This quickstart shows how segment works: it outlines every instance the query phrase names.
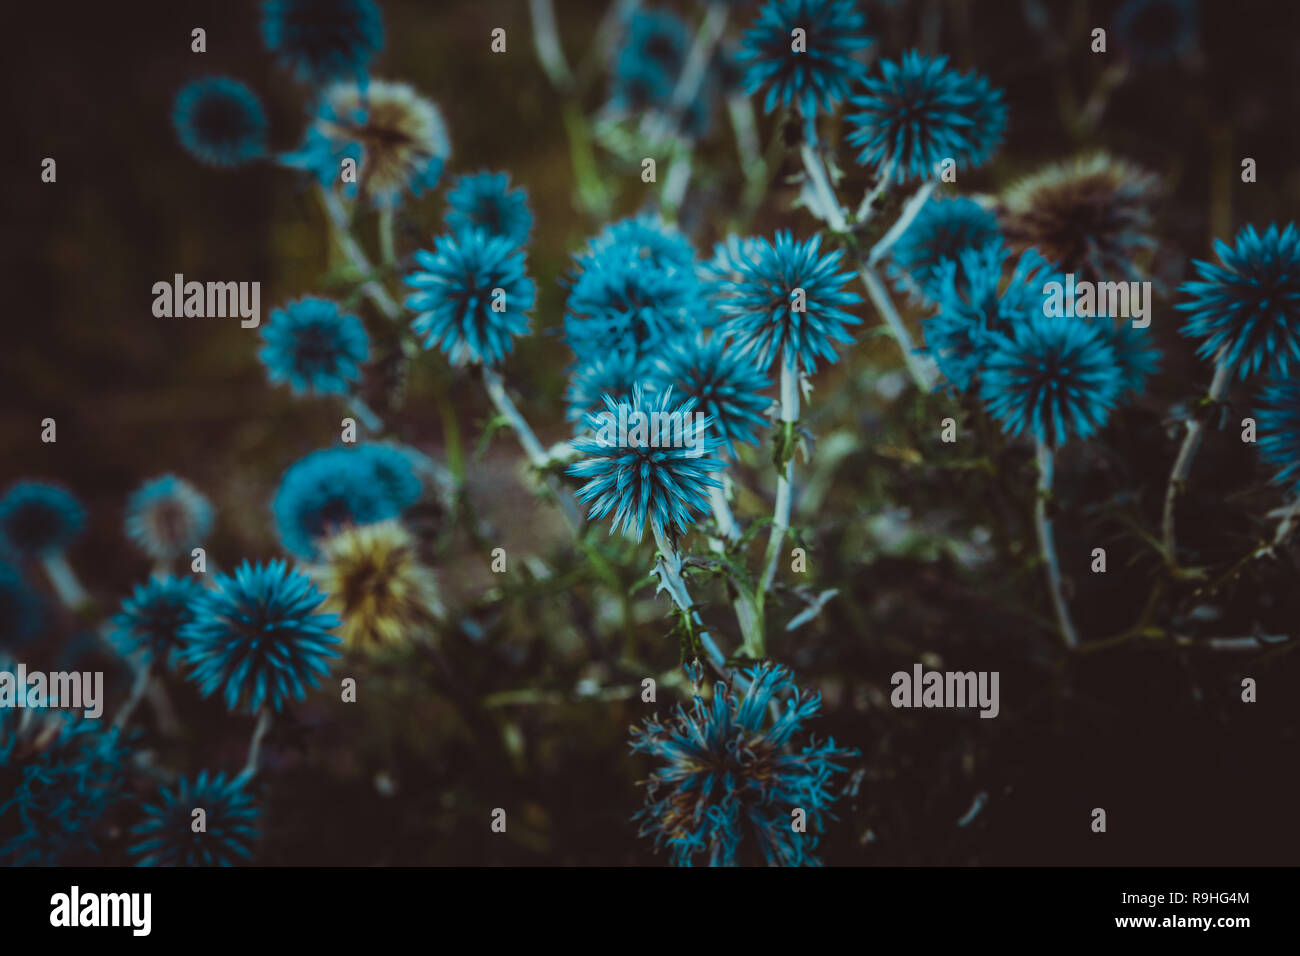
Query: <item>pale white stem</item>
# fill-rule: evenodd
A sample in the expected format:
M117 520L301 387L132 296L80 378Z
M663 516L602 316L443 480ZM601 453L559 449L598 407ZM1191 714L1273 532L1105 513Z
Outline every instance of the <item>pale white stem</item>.
M363 275L372 275L374 271L372 264L352 235L346 210L340 197L331 189L321 188L320 192L336 240L341 250L352 266ZM361 286L361 290L387 318L395 320L401 315L400 307L380 282L370 279Z
M251 740L245 765L237 779L240 784L245 783L255 775L260 763L260 755L263 741L270 728L272 720L272 712L269 707L264 706L260 710Z
M933 178L926 181L905 203L898 219L871 249L867 263L873 267L905 233L930 198L938 184L938 180Z
M761 148L757 130L757 124L752 102L745 96L730 96L727 101L729 116L737 144L740 160L747 179L751 177L762 160L760 153Z
M553 85L559 90L568 90L573 85L573 75L564 54L559 36L554 8L551 0L529 0L529 7L533 28L534 47L541 65Z
M663 206L675 216L682 205L691 179L693 161L690 149L679 149L670 164L662 198Z
M864 197L857 210L855 218L860 225L869 221L874 214L874 205L876 201L889 188L896 165L896 157L891 157L880 171L877 181L873 188L864 194Z
M87 604L89 599L77 576L68 563L63 552L45 555L41 560L51 585L61 602L69 609L75 611Z
M371 432L377 434L383 430L383 424L381 420L365 401L356 394L349 398L349 407L366 429Z
M774 579L782 545L789 527L792 499L792 490L794 471L794 459L792 453L783 475L779 475L773 515L773 525L764 559L764 569L758 589L759 601L766 595ZM797 358L788 350L783 358L780 380L780 426L787 435L798 420L800 411L799 376L796 364Z
M811 197L815 214L824 219L833 231L844 232L847 228L845 214L836 197L827 172L815 146L805 141L801 148L801 155L811 188Z
M1162 540L1167 562L1176 565L1175 506L1177 497L1190 472L1191 466L1202 441L1205 425L1204 414L1194 414L1186 423L1187 430L1177 456L1167 485L1164 504L1162 527ZM1235 365L1220 354L1216 362L1215 372L1208 395L1211 404L1220 401L1226 393Z
M394 210L393 205L386 203L379 208L378 228L382 263L388 267L392 267L396 264Z
M710 487L710 501L713 513L721 534L726 541L736 541L740 536L740 531L727 498L725 487ZM725 476L720 476L720 481L725 485Z
M147 665L138 665L135 678L129 695L113 721L113 727L118 728L125 726L135 708L143 697L151 679L152 669Z
M1038 470L1039 474L1035 506L1035 521L1043 559L1046 567L1050 594L1061 632L1068 648L1078 647L1078 639L1063 593L1061 571L1055 545L1052 523L1048 513L1048 502L1052 487L1054 466L1052 450L1042 441L1037 441L1036 446Z
M911 377L922 391L929 392L932 388L935 380L932 364L917 352L910 334L896 309L888 292L875 269L863 263L858 272L870 299L902 349L905 364Z
M674 133L690 106L698 96L707 72L709 61L725 28L728 12L726 5L720 2L710 2L704 25L696 34L682 71L674 88L667 115L663 116L654 124L652 141Z
M659 553L657 568L661 584L680 611L692 622L698 626L701 622L681 573L681 559L675 548L659 530L651 527ZM726 665L726 657L706 629L699 627L697 634L711 665L720 676L729 681L734 681L742 690L748 687L749 682L739 674L733 674Z

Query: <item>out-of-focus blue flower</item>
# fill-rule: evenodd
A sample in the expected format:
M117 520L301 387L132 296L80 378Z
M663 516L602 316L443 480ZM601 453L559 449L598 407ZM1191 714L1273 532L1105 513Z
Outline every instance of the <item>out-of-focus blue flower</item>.
M142 663L170 666L175 654L182 646L180 635L182 628L194 619L195 603L205 590L194 578L153 577L145 585L137 585L130 597L124 599L120 612L114 617L111 637L115 645L125 657L139 653Z
M24 481L13 484L0 501L0 546L6 546L16 554L25 558L42 557L64 550L78 538L85 524L85 512L76 498L61 486L40 482Z
M205 588L194 603L193 618L179 632L184 645L177 659L193 668L191 675L205 698L218 693L229 710L259 711L264 705L278 712L290 701L304 698L307 688L316 686L328 670L328 660L339 655L333 646L341 640L329 633L341 623L335 615L315 612L325 597L304 573L291 569L282 559L264 564L242 563L232 575L217 574L211 590Z
M1123 394L1125 385L1115 352L1106 333L1094 324L1063 316L1045 316L1040 313L1015 322L1009 334L993 333L980 376L980 397L1007 434L1017 436L1027 429L1037 441L1053 447L1063 445L1072 434L1085 439L1103 426Z
M859 295L841 288L854 276L851 272L837 272L842 259L842 250L820 255L820 235L803 242L795 241L789 232L777 232L774 243L761 238L753 241L752 252L741 256L738 279L722 283L723 294L715 304L725 321L719 330L736 341L739 351L755 360L758 371L766 372L775 361L788 361L812 375L820 357L832 363L838 359L831 342L851 343L852 339L844 326L859 324L861 320L843 310L862 301Z
M509 182L509 174L502 172L485 172L460 177L446 195L448 208L444 218L448 228L454 233L476 228L482 229L491 237L503 237L520 247L527 242L533 225L533 217L528 205L527 192L524 188L511 189Z
M685 68L691 37L685 23L673 13L663 10L636 9L625 20L623 39L613 65L611 104L616 111L637 115L648 110L669 111L678 79ZM706 72L693 101L688 104L681 119L684 131L689 135L698 137L706 133L712 122L712 104L717 88L716 68Z
M995 216L971 199L960 197L947 200L932 200L924 205L910 226L892 247L890 273L899 288L923 300L935 302L940 298L942 287L942 264L952 259L960 270L960 255L968 249L978 249L1001 241Z
M1200 279L1184 283L1180 288L1190 299L1175 307L1190 314L1181 334L1204 339L1197 354L1231 364L1242 378L1258 370L1278 379L1288 376L1291 362L1300 359L1300 233L1292 222L1282 231L1273 223L1261 236L1252 225L1240 230L1234 247L1218 239L1214 245L1222 265L1197 260L1193 263Z
M381 12L373 0L267 0L262 9L261 31L264 45L303 82L314 84L345 77L363 78L375 54L384 46L384 32Z
M872 44L865 32L866 22L853 0L767 0L754 24L745 32L737 59L746 66L746 88L749 94L766 88L763 109L769 113L777 106L796 106L807 119L830 110L846 96L852 85L865 79L868 68L853 55ZM803 30L801 50L792 31Z
M143 807L144 819L131 829L137 840L129 850L139 866L231 866L252 859L252 845L258 840L258 811L239 778L228 779L224 773L211 776L204 770L193 780L183 777L172 787L162 786L155 802ZM192 815L195 807L205 810L205 830L194 832Z
M1274 483L1283 486L1290 492L1295 492L1300 486L1300 382L1288 379L1276 379L1268 383L1260 398L1260 408L1256 415L1259 433L1258 444L1261 457L1275 470Z
M687 273L696 267L695 252L689 240L675 227L667 224L657 215L644 214L619 220L606 226L599 235L589 241L586 257L580 257L580 264L587 257L616 255L626 252L636 259L655 268L680 270Z
M288 383L294 395L315 394L348 394L361 375L360 366L369 356L369 338L362 322L357 316L344 312L336 302L324 298L304 297L272 312L261 333L264 343L258 354L273 384Z
M882 170L892 165L891 177L900 183L912 177L926 178L933 175L935 165L950 157L964 170L982 165L1000 145L1007 119L1002 92L992 87L984 76L974 72L964 74L947 67L947 57L927 57L910 50L898 61L885 60L881 64L881 75L866 80L866 93L852 98L853 106L862 111L846 116L851 129L847 141L861 148L857 162Z
M215 76L193 81L181 89L176 96L172 116L173 123L180 145L200 162L217 167L236 167L263 157L267 152L268 122L261 100L248 86L232 78Z
M20 572L9 564L0 562L0 647L13 648L30 640L41 628L45 620L45 605L39 594L33 590Z
M639 540L648 521L658 539L672 529L685 534L692 525L695 513L709 511L709 488L721 485L711 474L726 467L710 454L721 444L721 439L709 433L713 422L701 412L695 412L693 399L677 405L670 388L651 397L640 386L621 402L607 395L604 412L589 414L586 421L593 434L575 439L573 446L582 458L568 468L568 473L587 481L575 496L580 501L592 501L589 518L596 521L614 512L610 533L620 530Z
M729 347L723 336L714 335L707 339L698 333L693 336L684 336L666 344L664 355L657 360L654 372L655 387L669 387L685 398L693 399L701 411L708 414L729 453L734 456L736 442L758 444L757 430L769 424L764 414L773 401L765 393L772 386L767 376L757 369L749 356Z
M420 270L407 275L403 282L417 290L406 298L406 307L417 313L412 325L428 350L438 346L456 364L470 362L497 366L513 349L513 337L529 332L527 314L534 306L537 291L533 281L525 273L525 256L515 243L504 237L491 237L480 228L436 238L434 252L419 249L414 255Z
M660 763L647 780L646 806L636 814L641 836L652 836L657 848L668 847L673 865L693 865L697 858L711 866L732 866L749 861L741 857L749 847L754 862L786 866L821 865L814 851L837 795L831 788L835 772L846 769L838 762L857 756L857 751L838 747L832 738L819 743L812 735L801 745L806 722L819 714L821 695L801 691L786 668L765 664L742 672L752 682L743 695L729 693L726 685L716 684L711 705L696 697L689 711L679 705L675 716L664 722L652 717L633 731L631 750L651 756ZM795 808L806 813L807 833L795 833L790 823ZM769 705L776 702L779 716L770 717Z
M1148 329L1134 329L1128 319L1118 323L1108 317L1098 317L1092 321L1101 329L1114 351L1117 373L1121 381L1123 396L1132 397L1143 394L1147 380L1158 371L1161 355L1153 341Z
M129 539L148 555L160 561L169 561L189 554L193 548L201 546L209 533L213 522L213 510L209 500L189 483L169 473L146 482L130 495L126 506L125 531Z
M647 383L650 378L649 363L630 352L616 351L604 356L595 355L576 364L571 374L567 395L566 420L577 423L580 431L585 429L587 414L604 409L604 395L628 395L636 387Z
M1160 66L1170 62L1194 45L1198 35L1198 0L1128 0L1115 15L1112 28L1117 45L1136 62L1150 66Z

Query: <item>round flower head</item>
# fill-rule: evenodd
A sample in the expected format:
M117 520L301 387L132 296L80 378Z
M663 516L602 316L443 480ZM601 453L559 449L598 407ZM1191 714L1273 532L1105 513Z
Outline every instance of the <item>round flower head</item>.
M268 0L263 4L261 29L264 45L303 82L315 84L346 77L361 79L367 71L370 61L383 46L384 36L382 15L373 0Z
M659 216L646 214L619 220L606 226L599 235L589 241L587 256L614 255L624 252L631 253L632 257L656 268L689 271L696 268L695 252L689 240L676 227L666 224Z
M169 666L181 645L180 633L183 627L194 620L194 605L205 589L194 578L153 577L147 584L136 586L132 595L123 601L120 613L114 617L111 635L114 644L125 657L139 653L142 663Z
M427 349L440 348L454 364L475 363L496 366L513 350L513 337L529 332L527 314L534 306L537 292L534 282L525 273L525 256L515 243L505 237L492 237L479 228L435 239L435 251L418 250L414 255L420 270L406 275L404 282L416 290L406 298L406 307L417 313L411 325Z
M268 122L262 103L256 94L243 83L227 77L207 77L192 82L181 89L176 96L172 117L177 136L181 146L202 163L218 167L236 167L263 157L267 152Z
M960 255L967 250L981 248L1001 241L995 217L976 202L963 198L932 200L924 205L910 226L892 247L890 273L900 288L923 300L937 301L941 293L944 261L956 261L960 270Z
M1085 439L1104 426L1111 410L1117 405L1125 388L1115 353L1106 333L1095 325L1071 317L1036 315L1017 321L1009 334L994 333L980 379L980 398L1009 435L1018 436L1027 428L1036 441L1054 447L1064 444L1072 434Z
M766 89L762 108L768 113L778 106L796 106L807 119L830 110L847 95L852 85L866 78L866 66L853 55L872 43L865 33L865 19L852 0L767 0L753 25L744 33L737 58L746 68L745 86L748 93Z
M672 530L685 534L693 523L695 513L709 511L709 488L721 486L710 474L726 467L721 461L709 456L722 442L708 432L713 423L702 413L694 412L693 400L675 406L671 387L651 398L639 387L620 403L607 395L604 412L588 415L587 423L593 434L572 442L582 459L569 467L568 473L587 480L576 496L579 501L593 501L588 517L594 521L614 512L610 533L620 530L639 540L648 521L657 539Z
M846 769L837 762L857 756L857 752L805 735L805 722L819 715L820 695L801 691L786 668L766 664L744 671L751 683L743 695L729 693L726 685L716 684L711 705L696 697L690 711L678 706L675 716L662 723L656 716L632 731L631 749L660 762L647 781L646 806L636 814L642 836L653 836L656 848L668 847L673 865L689 866L699 857L710 866L731 866L746 862L762 862L770 866L821 865L814 851L837 796L831 785L835 772ZM805 811L808 833L795 833L789 823L795 808ZM772 703L778 704L776 718L769 711Z
M946 57L927 57L910 50L898 61L882 61L880 76L866 80L866 94L853 97L852 103L860 112L846 116L851 129L847 141L862 148L857 158L859 163L891 170L892 178L901 183L911 177L929 178L940 161L951 158L964 170L982 165L1000 145L1007 119L1002 92L992 87L984 76L974 72L964 74L949 68Z
M65 550L81 535L85 522L85 513L79 502L61 486L36 482L20 482L13 485L0 500L0 546L6 546L17 555L26 558L40 558Z
M1135 261L1140 254L1156 246L1151 234L1152 204L1157 188L1157 178L1126 162L1100 153L1084 158L1051 165L1011 187L1003 197L999 211L1003 233L1015 251L1034 247L1061 271L1091 282L1139 279L1141 274Z
M262 327L263 346L258 353L272 384L288 383L294 395L315 394L348 394L361 375L360 366L369 356L369 339L363 324L357 316L343 312L337 303L323 298L305 297L272 312L269 322Z
M1129 397L1140 395L1145 389L1146 382L1159 369L1160 353L1153 343L1148 329L1135 329L1128 320L1116 322L1107 317L1098 317L1093 321L1108 339L1116 358L1116 370L1121 382L1123 395Z
M1191 299L1175 307L1190 314L1181 334L1204 339L1198 351L1203 358L1219 357L1237 369L1241 378L1258 370L1275 377L1287 377L1291 362L1300 358L1300 236L1293 222L1281 231L1273 224L1261 235L1250 225L1239 233L1234 247L1217 240L1214 245L1222 265L1197 260L1193 262L1200 279L1182 284L1181 291Z
M752 357L759 371L766 372L777 359L796 366L801 362L806 373L814 373L819 357L833 363L838 359L831 342L852 342L845 326L860 324L860 320L843 310L862 301L860 296L841 287L853 277L851 272L837 272L843 253L839 250L820 256L820 235L799 243L787 232L777 232L774 244L764 239L755 240L752 253L743 255L737 280L722 283L723 295L716 304L725 321L721 331L736 341L742 353Z
M341 623L335 615L316 612L325 598L305 575L278 559L263 565L243 562L232 575L216 574L213 589L205 589L194 602L193 619L180 629L183 646L177 659L193 668L190 675L205 698L219 693L228 709L257 712L264 706L278 712L289 702L304 698L307 688L318 686L319 677L328 673L328 660L339 655L332 645L340 641L329 633Z
M666 110L670 108L677 80L685 66L690 40L688 29L679 17L667 11L636 9L625 20L622 42L614 62L611 101L615 110L627 113L640 113L650 109ZM683 118L686 131L692 135L703 135L711 121L710 104L714 87L713 76L707 74L694 101L688 105Z
M567 402L566 419L577 424L579 432L585 430L587 414L604 409L604 395L629 395L635 387L645 384L649 378L649 362L628 351L615 351L603 356L594 355L577 363L572 371L566 396Z
M230 866L251 860L253 846L259 836L257 825L259 813L239 778L228 779L224 773L211 776L204 770L194 780L182 776L173 787L162 786L153 803L143 806L143 821L131 828L137 840L129 850L139 866ZM197 806L205 810L205 830L194 832L192 813Z
M491 237L503 237L519 247L528 241L533 223L533 216L529 209L526 189L510 189L508 173L481 172L459 178L446 197L448 205L445 221L450 231L456 233L474 228L482 229Z
M1289 379L1279 379L1269 383L1261 396L1257 417L1259 434L1258 444L1261 457L1275 470L1273 482L1292 492L1300 490L1300 383Z
M1161 66L1174 60L1195 44L1198 33L1197 0L1128 0L1117 12L1113 25L1116 43L1134 61L1150 66Z
M45 609L44 604L37 592L33 590L18 570L7 563L0 563L0 648L13 648L26 642L38 633L45 621Z
M142 484L129 498L126 506L125 529L128 538L153 559L170 561L190 554L192 549L201 545L211 530L214 515L210 502L189 483L173 475L165 475Z
M759 440L756 430L769 424L764 414L772 401L764 393L772 386L767 376L758 370L748 356L730 348L722 336L715 335L707 339L698 334L668 342L663 357L658 360L654 370L656 383L676 390L679 394L696 402L698 408L709 416L729 453L734 456L736 442L757 444Z

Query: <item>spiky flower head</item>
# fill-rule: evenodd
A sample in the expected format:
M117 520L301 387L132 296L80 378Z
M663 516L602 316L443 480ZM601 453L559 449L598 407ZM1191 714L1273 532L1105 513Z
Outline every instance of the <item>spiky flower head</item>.
M1217 239L1214 246L1222 265L1196 260L1192 263L1200 277L1179 287L1190 299L1175 307L1190 314L1181 334L1204 340L1197 352L1204 358L1216 358L1236 369L1241 379L1258 370L1278 379L1288 376L1291 362L1300 358L1300 233L1293 222L1280 231L1274 223L1261 235L1252 225L1240 230L1234 246Z
M821 695L799 690L787 668L764 664L741 672L750 684L743 694L732 692L723 683L716 684L711 705L696 697L689 711L680 706L669 721L650 718L632 732L631 751L651 756L660 763L647 780L646 806L636 814L642 836L653 836L656 848L668 847L673 865L690 866L699 858L710 866L732 866L751 860L773 866L821 865L814 851L838 795L832 790L833 777L856 752L805 734L805 722L819 715ZM790 824L793 809L804 810L808 827L805 833L795 833ZM770 717L771 704L776 703L778 716Z
M45 605L39 595L26 580L19 570L7 563L0 562L0 647L13 648L30 640L41 628L45 619Z
M696 267L695 252L688 238L677 228L664 222L661 217L650 213L618 220L608 225L588 243L587 257L603 255L609 256L626 252L636 259L655 268L689 271ZM580 266L586 261L585 257L579 257Z
M445 221L450 231L456 233L475 228L483 229L490 237L504 237L518 247L527 243L533 224L533 216L529 208L527 191L522 188L511 188L507 172L481 172L460 177L446 195L448 207L445 216Z
M954 261L960 270L960 255L968 250L981 248L1001 241L998 225L993 214L971 199L959 197L951 199L938 199L927 202L909 227L891 248L890 273L899 288L924 301L938 301L942 290L943 262Z
M1148 66L1159 66L1169 63L1194 46L1198 35L1198 0L1127 0L1116 14L1113 23L1116 45L1135 61Z
M85 512L75 497L60 485L29 481L14 483L0 500L0 544L23 558L40 558L65 550L81 535L85 522Z
M527 313L535 306L536 284L525 273L525 254L508 238L490 236L480 228L435 238L435 251L417 250L414 257L420 269L405 276L404 283L417 290L406 298L406 307L417 313L411 325L427 349L440 348L454 364L477 363L495 367L513 350L514 337L529 332Z
M595 355L579 361L572 370L566 397L567 402L566 419L577 424L579 431L585 430L587 414L604 409L604 395L629 395L634 388L650 380L650 361L639 358L634 352L617 350L603 356Z
M820 255L820 235L799 243L787 231L776 232L774 243L760 237L740 257L738 278L721 284L722 295L715 304L724 321L719 330L736 342L740 352L753 358L759 371L766 372L775 361L788 362L812 375L820 357L834 363L838 359L831 342L851 343L846 326L859 324L861 320L843 310L862 302L860 295L842 288L854 274L838 271L843 255L842 250Z
M667 344L663 355L656 361L653 377L656 387L673 389L682 397L694 400L700 410L709 416L729 453L734 456L736 442L758 444L758 431L769 423L764 414L773 401L766 393L771 386L769 378L756 368L748 356L730 347L722 335L707 337L697 332L694 336L683 336Z
M1062 272L1093 282L1140 279L1139 258L1157 245L1151 234L1152 206L1158 190L1157 177L1125 161L1099 153L1050 165L1013 185L1004 193L998 211L1003 233L1015 251L1034 247Z
M113 619L112 641L123 656L139 655L142 663L169 667L182 645L180 634L183 627L194 620L196 602L206 589L193 578L181 578L158 575L145 584L136 586L131 596L123 600L121 610Z
M339 655L333 645L340 641L329 633L341 623L335 615L317 611L326 597L315 588L309 577L279 559L263 564L241 563L232 575L216 574L213 589L206 589L196 598L192 619L179 631L183 646L177 660L192 667L191 677L205 698L219 693L228 709L257 712L264 706L278 712L290 701L304 698L307 688L318 686L319 677L328 673L328 660Z
M687 533L698 513L709 509L709 489L721 485L710 473L723 470L725 464L710 455L721 443L721 439L709 433L713 423L704 413L694 411L693 399L677 405L671 387L652 396L639 386L622 402L606 395L604 412L589 414L586 422L592 433L572 442L581 459L568 468L568 473L587 481L575 496L580 501L592 501L589 518L597 521L613 512L610 534L618 530L639 540L648 522L658 541L671 531Z
M180 145L202 163L217 167L238 167L267 155L268 121L260 98L246 85L229 77L213 76L196 80L183 87L176 96L172 114L172 120Z
M140 866L227 867L251 860L253 846L258 838L258 810L238 777L228 779L225 773L210 775L205 769L195 778L181 777L174 786L162 786L153 803L143 806L143 821L131 828L136 840L129 851ZM205 811L205 829L196 833L192 825L194 807Z
M805 119L830 110L847 95L851 87L865 78L868 69L854 54L870 46L865 18L852 0L767 0L752 26L744 33L736 59L746 67L745 86L748 93L766 90L762 108L769 113L778 106L796 106Z
M625 19L621 43L614 60L611 90L611 105L617 113L640 114L650 110L670 111L677 81L685 66L691 40L686 24L676 15L666 10L634 9ZM684 129L689 135L698 136L706 132L712 120L712 103L716 87L716 70L707 70L692 102L687 105L682 118Z
M1275 379L1268 383L1260 398L1257 417L1259 435L1258 444L1260 455L1275 471L1273 482L1293 492L1300 488L1300 382L1289 379Z
M845 116L851 129L847 140L861 149L857 162L890 172L891 178L901 183L910 178L928 178L941 161L952 158L961 169L977 168L987 161L1000 145L1006 124L1006 111L1002 92L992 87L987 78L977 72L962 73L948 67L947 56L928 57L910 50L898 61L886 60L881 63L880 76L866 79L866 93L852 98L852 103L860 112Z
M194 547L201 546L209 533L213 522L213 510L209 500L188 482L174 475L168 474L145 482L128 498L125 515L125 530L127 537L149 556L160 561L170 561L189 554Z
M384 45L383 17L374 0L266 0L262 8L261 31L265 47L302 81L313 85L345 77L360 79L364 76L373 57Z
M361 321L357 316L344 312L335 301L314 297L304 297L274 311L260 332L265 343L258 354L272 384L288 383L294 395L315 394L348 394L361 376L360 366L369 357L369 338Z

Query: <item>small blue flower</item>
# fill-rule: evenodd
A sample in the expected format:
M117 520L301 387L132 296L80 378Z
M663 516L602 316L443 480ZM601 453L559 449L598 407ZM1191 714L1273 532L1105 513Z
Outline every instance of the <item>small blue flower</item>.
M1177 305L1177 309L1191 314L1182 330L1183 335L1204 339L1197 353L1204 358L1215 358L1235 368L1242 379L1258 370L1278 379L1288 376L1290 363L1300 358L1300 233L1293 222L1280 231L1274 223L1261 236L1253 226L1247 226L1238 234L1235 247L1217 239L1214 245L1222 265L1197 260L1193 263L1200 279L1186 282L1179 288L1191 300Z
M882 170L892 166L892 178L901 183L911 177L929 178L940 161L951 158L963 169L980 167L1000 145L1006 123L1006 112L1002 92L992 87L984 76L974 72L963 74L947 67L947 57L927 57L910 50L898 61L882 61L881 76L866 80L867 93L853 98L853 106L862 111L845 117L851 128L847 141L861 148L857 162Z
M142 663L170 667L176 652L183 646L179 635L183 627L194 620L196 602L206 589L194 579L165 576L152 578L147 584L137 585L132 594L122 602L121 610L113 619L112 641L123 655L129 657L138 653Z
M375 54L384 46L384 32L381 12L373 0L267 0L262 11L261 31L264 45L304 83L317 84L344 77L363 78Z
M1275 471L1273 482L1294 493L1300 486L1300 382L1288 379L1275 379L1268 384L1261 395L1257 416L1259 434L1258 443L1260 455Z
M85 513L78 500L60 485L25 481L14 484L0 500L0 543L24 558L40 558L65 550L80 536L85 524Z
M742 256L737 279L723 283L724 296L715 303L725 322L720 330L735 340L741 352L753 358L759 371L766 372L776 360L802 366L809 375L815 372L818 359L838 361L831 342L853 342L845 327L862 321L843 309L861 303L862 297L841 287L853 277L852 272L837 272L843 256L842 249L820 256L820 235L803 242L795 241L789 232L777 232L774 244L764 239L755 239L752 251Z
M1135 61L1148 66L1160 66L1171 62L1194 45L1198 35L1198 0L1127 0L1114 17L1113 30L1117 45Z
M589 518L596 521L613 512L610 534L618 530L639 540L648 521L657 539L672 529L685 534L693 524L695 513L709 511L709 489L721 484L709 474L724 469L724 463L709 456L722 442L708 432L713 423L702 413L694 412L693 400L675 406L671 388L650 397L639 386L623 402L606 395L604 412L587 415L587 423L594 435L574 439L573 446L583 459L570 466L567 473L587 480L576 496L579 501L592 501Z
M668 847L673 865L691 866L699 856L709 866L733 866L745 861L741 855L749 846L753 862L790 866L819 866L814 850L837 796L831 785L836 772L846 769L838 762L857 756L857 751L838 747L832 738L819 742L812 736L800 744L805 722L819 715L821 695L801 691L786 668L765 664L743 671L751 683L743 695L729 693L726 685L716 684L711 705L696 697L689 711L679 705L675 716L664 723L654 716L632 732L631 750L651 756L661 763L647 780L646 806L633 818L641 823L640 835L653 837L656 848ZM809 832L795 833L790 824L793 809L804 810ZM771 704L776 703L778 716L770 717Z
M228 779L224 773L209 776L204 770L193 781L182 776L173 788L162 786L155 803L144 806L144 820L131 829L138 841L129 848L139 866L227 867L252 859L252 848L259 835L257 824L259 812L239 778ZM195 832L191 825L194 807L205 810L205 831Z
M209 500L190 484L177 476L168 474L146 482L130 495L126 506L125 529L127 537L149 556L161 561L170 561L189 554L193 548L201 546L211 530L213 519L213 510Z
M328 673L328 660L339 655L332 646L341 640L329 633L341 623L335 615L315 612L325 597L304 573L292 569L281 559L264 564L242 563L232 575L216 574L213 589L205 589L195 602L192 619L179 631L184 646L177 659L193 668L191 676L204 697L219 693L228 709L255 712L266 706L278 712L289 702L304 698L307 688L318 686L319 677Z
M192 82L181 89L176 96L172 119L181 146L202 163L218 167L236 167L263 157L267 152L268 121L261 101L256 94L243 83L227 77L207 77Z
M950 260L957 262L960 270L960 255L968 249L978 249L1001 241L995 216L973 200L961 197L948 200L932 200L925 205L910 226L892 247L890 273L899 288L924 301L936 301L941 297L943 263Z
M770 113L776 106L796 106L807 119L832 110L854 84L864 79L868 68L853 55L872 43L865 33L865 19L852 0L767 0L754 24L745 32L737 59L747 67L745 86L749 94L766 88L763 110ZM802 30L802 44L798 43L793 31Z
M759 440L756 430L770 424L764 414L773 401L765 394L771 386L770 379L755 367L749 356L729 347L723 336L714 335L707 339L697 334L667 343L665 353L656 363L655 374L656 386L674 388L679 394L696 402L701 411L709 415L728 452L734 456L736 442L756 444Z
M524 188L511 189L507 173L481 172L460 177L447 194L448 209L445 215L445 223L454 234L474 228L481 228L491 237L504 237L516 246L527 244L533 224L533 216L528 206L527 192Z
M6 563L0 563L0 647L14 647L25 643L39 632L45 621L45 603L17 569Z
M349 394L361 375L360 366L369 357L369 339L363 324L357 316L343 312L337 303L323 298L305 297L273 312L261 332L264 343L258 354L272 384L288 383L294 395L315 394Z
M418 314L411 324L427 349L438 347L456 364L471 362L497 366L513 349L514 337L529 332L527 313L535 306L536 284L525 273L525 254L507 238L489 236L486 232L476 229L436 238L435 251L417 250L414 257L421 270L407 275L403 281L417 291L407 297L405 306Z
M628 395L636 387L649 381L649 363L626 351L615 351L604 356L596 355L577 363L571 373L569 386L566 395L567 405L566 420L577 423L580 431L585 429L587 414L604 409L604 395Z

